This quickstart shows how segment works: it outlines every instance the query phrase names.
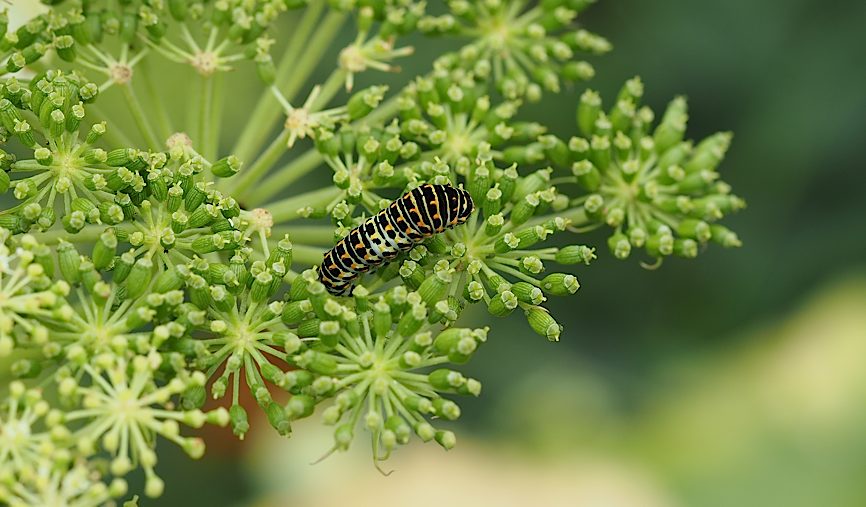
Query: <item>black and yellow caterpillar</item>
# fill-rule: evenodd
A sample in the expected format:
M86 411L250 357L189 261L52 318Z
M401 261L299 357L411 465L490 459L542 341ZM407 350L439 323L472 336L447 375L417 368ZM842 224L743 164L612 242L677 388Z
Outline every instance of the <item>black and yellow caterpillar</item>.
M348 295L357 279L363 274L393 259L401 252L408 250L432 236L466 222L475 207L468 192L448 185L424 184L408 192L353 230L325 254L319 272L319 278L332 295Z

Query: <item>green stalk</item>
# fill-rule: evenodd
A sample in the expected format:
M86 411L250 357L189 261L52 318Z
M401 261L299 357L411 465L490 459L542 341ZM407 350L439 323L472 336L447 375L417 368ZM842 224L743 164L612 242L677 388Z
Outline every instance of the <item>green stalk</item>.
M243 200L245 192L249 189L252 184L258 180L276 163L279 158L287 149L287 142L289 135L288 130L283 130L271 143L264 153L262 153L248 169L240 171L242 172L233 178L225 180L228 193L238 199Z
M249 197L247 201L252 205L256 205L265 201L317 167L322 161L322 156L315 148L311 148L302 155L294 159L265 179L259 187L255 195ZM396 115L399 110L399 102L396 95L385 101L370 114L353 123L357 124L361 122L374 123L382 122Z
M281 238L285 235L288 234L291 241L315 245L328 245L333 243L335 239L334 234L334 228L331 226L313 225L311 226L280 226L272 228L272 237Z
M152 76L153 71L149 58L144 58L141 63L143 70L140 74L143 79L147 101L149 105L148 109L155 113L156 123L159 133L163 139L167 139L174 131L171 125L167 110L156 89L156 86Z
M524 228L532 227L539 225L553 218L558 217L569 219L572 221L572 225L578 227L588 225L598 221L588 217L584 208L581 207L568 210L561 213L555 213L534 217L521 226Z
M213 77L214 81L213 93L211 103L211 116L210 120L211 128L211 136L209 143L212 150L210 153L206 153L207 159L212 162L216 161L219 157L220 153L220 135L224 109L225 85L225 74L219 73Z
M337 67L331 74L321 88L319 95L313 103L310 108L311 111L319 111L325 108L332 98L338 93L345 83L346 71Z
M121 128L108 120L108 116L95 104L88 104L87 109L91 115L96 117L97 122L102 121L106 121L107 127L104 138L111 147L132 147L136 145L125 131Z
M327 14L320 23L316 20L325 2L315 2L308 10L280 62L276 82L281 91L290 102L294 101L295 96L309 78L313 70L339 31L347 14L333 11ZM259 101L252 115L246 123L246 127L231 152L243 160L249 160L255 152L260 149L266 137L283 111L275 105L275 98L263 96ZM316 31L311 40L309 36L314 27Z
M212 155L213 149L211 145L211 130L215 129L212 123L212 109L214 89L214 82L212 76L199 76L201 83L200 93L198 95L199 100L198 119L198 137L195 144L204 158L210 161L214 160Z
M65 229L58 228L43 232L31 233L40 243L47 244L55 244L61 239L65 240L72 243L87 243L97 240L106 229L106 225L95 224L85 226L82 230L77 233L73 234L68 233Z
M275 224L291 221L299 217L298 210L306 206L314 206L318 204L330 202L340 194L342 190L333 186L327 187L303 193L265 206L266 209L271 212Z
M363 122L368 124L381 123L394 117L399 111L399 100L400 92L387 99L383 102L366 116L356 121L355 123Z
M293 34L277 66L276 72L275 83L280 83L285 81L294 67L303 48L312 31L318 24L318 19L325 6L324 2L316 2L308 7L303 16L292 28ZM261 127L271 109L277 106L274 97L269 93L261 94L250 118L231 152L242 159L251 157L257 143L256 139L262 129Z
M154 150L159 150L160 144L149 121L148 117L143 108L134 91L131 83L127 83L119 86L123 93L127 104L135 122L147 145Z
M292 258L293 264L300 264L309 266L313 265L317 265L321 263L325 250L322 248L297 244L293 244L292 253Z
M254 195L249 196L248 201L252 206L266 201L290 185L299 178L315 169L322 161L322 156L315 148L311 148L300 156L294 159L268 177L259 185L257 190Z

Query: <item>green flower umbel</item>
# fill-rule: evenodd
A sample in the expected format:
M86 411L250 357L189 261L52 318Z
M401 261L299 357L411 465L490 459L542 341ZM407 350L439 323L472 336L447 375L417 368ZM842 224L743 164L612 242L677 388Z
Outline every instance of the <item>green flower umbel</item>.
M103 482L102 474L95 465L86 461L55 463L46 460L32 472L0 482L0 501L11 507L51 506L99 507L110 504L127 493L127 484L125 480L118 478L113 479L109 485Z
M438 69L429 77L420 77L407 87L400 101L401 130L405 138L421 145L423 160L431 160L436 157L450 164L466 166L484 151L489 151L498 160L504 158L502 151L508 146L530 142L545 132L545 127L537 123L515 121L514 118L522 102L518 100L509 100L493 105L486 86L461 69L451 70Z
M548 272L551 262L563 265L588 264L595 257L593 249L580 245L560 247L543 245L570 228L572 220L566 217L568 201L551 183L550 169L537 170L521 177L514 166L503 169L495 167L488 155L483 154L465 172L455 173L444 163L422 163L418 170L432 183L453 183L464 179L477 209L467 223L434 237L410 251L399 266L382 270L378 276L385 278L396 272L410 289L417 289L433 312L430 318L437 320L454 321L466 304L484 303L491 314L504 317L520 307L532 329L553 342L559 339L561 328L542 305L551 296L569 296L576 293L580 285L575 275L565 272Z
M292 254L291 243L285 238L270 254L266 261L248 262L249 251L238 251L228 263L210 263L198 258L188 266L185 283L191 301L179 307L178 320L187 324L193 332L193 339L182 340L178 348L188 356L190 363L205 374L206 379L215 379L210 387L212 398L219 399L231 393L231 421L234 433L243 438L249 427L246 411L238 402L242 382L249 389L273 426L283 435L290 431L289 422L282 414L282 409L273 399L266 383L274 383L286 367L288 357L300 344L298 337L280 321L285 302L270 299L282 286ZM204 402L205 394L203 387L185 393L185 406L199 406Z
M615 105L605 113L597 93L589 90L582 95L577 112L577 123L584 137L571 137L566 146L561 140L551 140L561 154L560 160L571 163L572 176L558 181L576 183L583 192L575 192L573 186L562 186L573 198L570 205L583 207L572 214L576 225L606 224L614 231L608 240L608 246L616 257L622 259L629 256L633 248L643 248L650 257L660 259L671 254L686 257L695 257L701 246L710 241L729 247L739 246L740 242L735 233L716 222L728 214L744 207L744 201L731 193L731 187L720 179L717 170L731 141L731 133L717 133L697 143L685 139L687 116L685 99L679 97L670 102L659 123L655 125L653 112L647 107L638 106L644 87L637 77L626 83L620 92Z
M193 458L200 458L204 452L204 442L199 438L180 436L180 424L197 428L207 423L226 425L229 419L227 411L222 408L206 413L197 409L187 410L179 409L171 398L190 388L204 386L205 376L199 372L190 374L180 371L166 385L158 385L155 375L162 362L159 354L152 353L147 356L135 356L131 361L108 354L102 355L83 367L86 380L76 376L60 376L58 388L61 397L75 402L78 408L62 413L62 421L70 427L80 454L89 455L96 451L97 445L112 455L111 470L114 475L123 475L137 467L144 469L146 479L145 492L148 496L156 497L162 494L164 484L154 471L157 460L155 437L160 436L179 445Z
M575 52L598 54L608 52L612 48L605 39L582 29L575 28L574 23L578 13L589 5L592 1L559 1L527 2L520 0L488 0L480 1L452 0L447 3L451 13L443 16L425 18L418 25L423 30L436 33L453 33L463 37L471 37L472 41L457 52L444 55L436 64L450 68L459 67L471 70L480 77L490 77L502 94L511 99L525 96L532 101L540 98L543 89L555 92L559 91L562 80L570 81L591 79L595 71L588 62L577 59Z
M397 445L408 443L412 432L424 441L435 440L447 450L456 445L453 432L434 428L430 419L454 420L460 416L460 408L445 396L451 394L480 395L481 384L449 368L447 363L464 363L487 338L487 329L439 328L430 324L428 317L431 312L419 294L397 287L372 301L366 289L359 287L354 290L354 308L344 306L331 299L323 306L316 332L318 339L294 356L293 360L301 370L287 374L294 395L285 408L290 418L307 417L320 400L333 398L334 402L322 413L325 423L336 426L334 449L341 450L348 448L359 425L370 432L375 460L384 460ZM314 307L318 291L319 282L312 282Z
M50 249L36 241L32 236L25 235L15 239L8 229L0 228L0 357L8 356L15 349L23 345L28 346L35 345L40 346L48 343L49 335L48 330L34 317L50 317L62 303L64 296L69 292L69 285L62 281L52 281L54 262Z
M5 136L13 136L32 153L32 158L19 160L0 149L0 194L10 190L20 204L0 211L0 224L14 232L24 232L33 227L43 230L49 229L60 218L67 232L78 232L89 222L118 223L128 216L131 204L129 196L124 193L127 189L141 190L145 182L137 172L143 165L114 163L106 151L93 146L107 130L104 122L91 125L85 121L85 105L96 98L97 87L76 74L64 74L58 71L49 71L35 77L27 88L11 78L0 87L0 122Z

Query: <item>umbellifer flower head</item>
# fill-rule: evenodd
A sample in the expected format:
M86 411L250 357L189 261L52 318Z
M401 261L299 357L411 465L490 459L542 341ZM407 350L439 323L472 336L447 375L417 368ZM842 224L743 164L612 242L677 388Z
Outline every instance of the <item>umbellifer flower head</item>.
M583 137L573 136L568 142L564 161L571 164L572 177L562 179L575 184L584 192L573 192L574 186L565 187L572 197L571 206L582 206L573 215L577 225L606 224L614 231L607 243L615 258L627 258L634 247L643 249L652 257L658 259L671 255L694 258L702 245L710 241L729 247L739 246L740 242L735 233L717 222L726 215L745 207L744 201L732 193L729 185L719 179L718 168L731 141L730 132L719 132L697 143L685 139L687 117L686 100L679 96L671 102L659 122L655 122L652 110L638 105L644 89L641 81L635 77L623 86L613 107L605 113L597 93L589 90L582 95L577 111L577 122ZM552 139L551 143L563 146L563 142Z
M443 328L430 323L429 315L436 310L427 307L420 293L407 291L400 286L372 299L365 288L357 286L348 307L320 293L321 284L313 280L297 294L307 293L316 318L302 321L298 329L307 329L309 321L316 324L311 329L316 339L309 341L291 359L301 369L285 374L293 396L286 405L286 414L292 419L309 416L316 404L325 399L335 400L322 413L325 423L335 426L334 449L341 450L348 448L358 427L363 427L370 433L375 460L384 460L397 445L407 444L413 432L423 441L435 440L446 449L453 447L456 441L452 431L434 428L431 418L454 420L460 416L460 408L447 397L452 394L480 395L481 383L450 368L448 363L465 363L487 337L487 329Z
M610 43L602 37L575 27L575 21L580 11L593 2L571 2L572 7L567 6L568 2L547 2L529 3L517 0L472 1L457 0L448 2L450 13L442 16L425 18L418 24L422 30L434 33L451 33L473 39L460 50L441 57L437 64L449 68L458 67L471 70L478 76L491 78L502 94L511 99L525 96L531 100L538 100L544 89L555 92L559 91L562 78L569 81L590 79L594 74L594 69L588 62L576 59L575 51L601 55L611 49Z
M164 483L155 472L157 457L155 450L155 437L160 436L179 445L193 458L200 458L204 451L204 442L199 438L180 436L180 423L196 428L206 423L225 425L229 422L229 414L223 407L207 413L197 409L181 410L171 401L173 397L194 386L203 386L205 379L202 373L187 374L180 372L164 385L156 384L155 373L163 361L159 354L153 353L146 356L135 356L129 360L109 354L101 355L82 367L88 382L80 381L77 376L60 376L58 389L61 396L75 401L77 408L62 413L62 421L70 427L79 452L85 455L92 454L99 447L112 455L111 470L114 475L123 475L137 467L141 467L146 475L145 493L154 498L162 494Z

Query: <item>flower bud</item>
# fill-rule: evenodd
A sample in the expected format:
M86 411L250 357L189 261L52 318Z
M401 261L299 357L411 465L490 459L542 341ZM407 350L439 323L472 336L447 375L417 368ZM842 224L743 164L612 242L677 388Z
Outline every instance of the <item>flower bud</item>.
M682 97L678 97L670 102L660 122L653 135L654 142L658 153L663 153L681 141L686 129L686 123L688 118L686 100Z
M269 298L272 293L274 277L270 271L263 271L254 276L252 285L249 293L252 301L257 302L264 301Z
M236 156L232 155L219 160L212 165L211 170L214 175L221 178L226 178L234 175L241 169L242 163Z
M597 92L588 89L581 95L577 111L577 124L581 132L586 136L590 136L594 133L596 120L601 110L601 99Z
M559 341L562 328L545 309L537 306L531 306L525 313L531 328L540 335L545 337L550 341Z
M681 221L677 227L677 234L684 237L694 239L702 243L707 242L712 236L711 229L708 223L701 220L689 219Z
M505 222L504 216L500 213L501 214L495 214L488 217L485 224L485 234L489 237L494 237L498 235L502 228Z
M517 298L519 300L523 302L535 305L541 304L545 299L541 290L537 287L525 281L521 281L512 285L510 290Z
M425 279L421 284L417 292L421 297L422 301L429 306L433 306L437 302L441 300L446 296L451 280L451 272L448 270L435 270L433 274Z
M77 284L80 280L80 273L79 268L81 264L81 256L72 244L64 241L58 246L58 254L60 271L66 281L72 284Z
M717 243L727 248L742 246L742 243L734 232L724 226L717 224L710 225L712 240Z
M127 290L127 296L131 299L139 298L148 288L153 274L153 262L148 257L143 257L135 261L135 262L126 280L125 286Z
M309 309L309 303L306 301L297 301L286 304L283 308L283 311L281 315L281 319L285 324L290 326L303 320L308 315Z
M427 316L427 311L426 307L423 303L414 305L409 310L404 313L397 326L397 333L401 336L410 336L419 330Z
M657 233L648 237L646 244L646 249L648 254L653 257L660 257L670 255L673 253L674 239L673 235L668 232L666 233Z
M455 420L459 418L461 412L458 405L452 401L440 397L433 400L433 410L435 414L448 420ZM461 375L457 374L461 380L462 379L465 383L465 378Z
M99 239L95 242L92 254L92 258L94 265L97 270L102 270L108 267L112 262L115 256L116 249L118 242L113 228L108 228L100 235Z
M547 293L558 296L564 296L573 294L579 289L580 285L576 278L573 275L561 273L552 273L544 278L541 283L543 290Z
M539 195L535 193L531 193L519 200L517 202L511 212L510 217L510 221L517 226L524 223L533 216L540 203Z
M257 72L259 77L265 85L272 85L276 78L276 67L271 56L266 54L255 59Z
M304 367L315 373L322 375L332 375L337 372L337 362L331 355L321 352L310 350L308 350L301 355L301 360Z
M673 253L678 256L688 258L695 258L698 253L698 246L697 242L691 239L682 239L678 238L674 240Z
M610 250L617 259L625 259L631 254L631 245L625 235L621 233L615 233L608 238L607 243Z
M442 430L436 432L436 441L440 446L447 451L452 450L456 444L457 446L457 436L451 431L440 431Z
M246 411L242 406L235 404L230 407L229 412L230 423L232 427L233 433L241 439L243 439L250 426L249 425L248 419Z
M583 245L569 245L558 250L555 255L556 262L565 265L569 265L581 263L588 265L595 257L594 249Z
M445 368L432 371L428 376L428 380L433 387L439 390L453 390L465 384L466 379L463 375L456 371Z
M493 316L503 317L509 314L517 307L518 299L511 291L507 290L493 297L492 297L488 305L488 310Z
M600 188L601 182L601 175L597 168L593 164L590 160L581 160L574 163L572 167L572 172L577 178L579 184L587 191L594 192Z
M293 395L285 407L285 414L290 419L295 420L307 417L312 414L315 408L315 400L310 395Z
M356 93L350 98L347 104L347 110L352 121L364 117L375 109L380 103L384 97L384 95L388 88L387 86L373 86Z

